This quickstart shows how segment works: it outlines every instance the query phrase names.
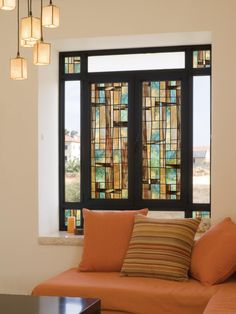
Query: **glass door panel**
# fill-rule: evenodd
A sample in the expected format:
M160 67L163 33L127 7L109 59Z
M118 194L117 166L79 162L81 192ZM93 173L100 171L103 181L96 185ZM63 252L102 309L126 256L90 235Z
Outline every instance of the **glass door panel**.
M128 82L113 82L111 83L95 83L91 84L91 170L91 199L128 199Z
M159 81L146 81L142 83L142 199L147 200L179 200L181 195L181 106L181 81L171 80L163 80Z

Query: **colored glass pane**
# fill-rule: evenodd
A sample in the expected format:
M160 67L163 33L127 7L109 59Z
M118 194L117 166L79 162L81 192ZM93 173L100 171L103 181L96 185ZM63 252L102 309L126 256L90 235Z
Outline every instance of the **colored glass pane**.
M193 68L209 68L211 65L211 54L210 50L199 50L197 51L193 51Z
M210 218L210 212L208 211L193 211L192 213L192 217L195 218Z
M128 83L101 83L91 84L91 199L128 199Z
M180 159L181 131L180 127L181 123L181 81L153 81L149 82L143 82L142 91L142 154L143 161L142 178L142 199L180 199Z
M66 209L65 212L65 216L64 214L65 220L65 226L67 226L67 223L68 217L73 216L75 216L76 223L76 227L80 227L81 225L81 210L75 209Z
M79 56L75 56L73 57L65 57L64 62L64 68L65 74L71 74L80 73L80 58Z

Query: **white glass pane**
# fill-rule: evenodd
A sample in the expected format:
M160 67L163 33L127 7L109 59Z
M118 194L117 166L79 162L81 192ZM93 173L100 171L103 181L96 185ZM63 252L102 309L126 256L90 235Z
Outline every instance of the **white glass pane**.
M65 148L65 202L75 202L80 201L80 81L66 81L65 84Z
M169 53L150 53L140 54L118 55L94 56L88 57L88 72L98 72L121 71L144 70L165 69L177 69L185 67L185 52L171 52Z
M210 76L198 76L193 78L193 203L210 203Z

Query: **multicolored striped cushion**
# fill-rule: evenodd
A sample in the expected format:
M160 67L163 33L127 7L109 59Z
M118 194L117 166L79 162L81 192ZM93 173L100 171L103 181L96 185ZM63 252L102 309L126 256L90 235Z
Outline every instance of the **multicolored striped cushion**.
M200 223L200 219L155 219L143 216L144 215L136 215L132 237L122 267L121 274L127 276L134 276L155 277L159 278L180 281L188 280L188 273L190 266L191 251L194 241L194 237Z

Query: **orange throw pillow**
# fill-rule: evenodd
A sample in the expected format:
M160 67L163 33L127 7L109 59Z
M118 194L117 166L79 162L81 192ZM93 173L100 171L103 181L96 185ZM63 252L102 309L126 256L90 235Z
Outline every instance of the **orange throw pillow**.
M232 274L236 271L236 224L234 224L230 218L226 218L218 224L214 226L208 231L198 240L195 243L193 247L191 259L191 276L200 281L205 284L213 285L224 281Z
M84 245L82 257L79 267L79 271L120 271L122 266L132 233L134 222L135 214L142 214L147 215L148 211L147 208L139 210L121 211L94 211L87 209L83 209L84 225Z

